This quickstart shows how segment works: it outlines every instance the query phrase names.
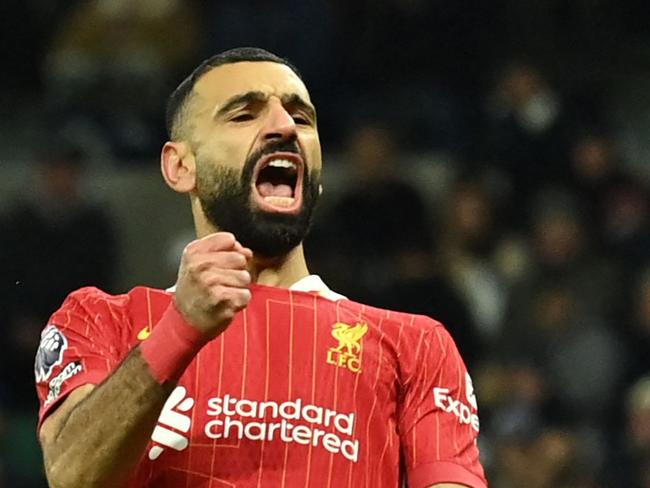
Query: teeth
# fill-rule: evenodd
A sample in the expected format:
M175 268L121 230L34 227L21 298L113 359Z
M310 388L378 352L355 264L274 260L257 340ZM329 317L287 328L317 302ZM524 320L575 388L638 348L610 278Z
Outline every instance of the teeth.
M265 201L276 206L285 207L289 207L294 203L295 199L292 197L290 197L266 196L268 197L264 197Z
M290 168L294 169L296 168L296 164L288 160L284 159L276 159L269 162L268 166L286 168Z

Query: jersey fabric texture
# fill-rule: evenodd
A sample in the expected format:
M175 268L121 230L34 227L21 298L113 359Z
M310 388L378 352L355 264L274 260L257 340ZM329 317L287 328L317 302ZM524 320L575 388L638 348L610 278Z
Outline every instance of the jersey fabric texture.
M470 377L451 337L440 323L426 317L384 310L355 303L328 290L314 275L293 289L251 285L252 300L223 334L206 345L189 365L166 403L129 487L399 487L422 488L436 483L453 482L476 488L487 487L476 444L478 425L477 408ZM39 424L74 389L85 384L99 384L111 374L129 352L147 337L171 302L172 292L138 286L125 295L112 296L92 287L72 292L44 329L36 361L37 390L40 402Z

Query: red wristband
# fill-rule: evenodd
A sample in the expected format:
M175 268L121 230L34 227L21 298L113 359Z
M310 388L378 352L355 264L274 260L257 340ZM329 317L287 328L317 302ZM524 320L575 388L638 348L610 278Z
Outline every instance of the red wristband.
M148 338L140 344L140 354L148 365L153 377L161 384L171 381L177 381L195 356L209 339L198 330L186 322L172 301L160 320L153 328Z

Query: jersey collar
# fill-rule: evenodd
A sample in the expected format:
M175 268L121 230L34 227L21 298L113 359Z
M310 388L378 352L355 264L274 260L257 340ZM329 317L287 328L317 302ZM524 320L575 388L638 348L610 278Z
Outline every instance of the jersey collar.
M293 291L297 291L309 293L316 293L324 298L334 301L342 300L347 298L329 289L322 279L317 275L309 275L294 283L294 284L288 288ZM167 292L174 293L176 288L175 285L166 289Z
M346 297L335 292L329 289L322 279L317 275L308 275L295 283L289 287L290 290L311 293L316 293L321 296L332 301L336 301L346 299Z

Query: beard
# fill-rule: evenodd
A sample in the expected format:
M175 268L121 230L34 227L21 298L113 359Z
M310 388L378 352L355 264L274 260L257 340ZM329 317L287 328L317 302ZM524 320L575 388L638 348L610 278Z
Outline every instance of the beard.
M310 172L305 164L302 191L302 206L297 214L282 214L267 212L256 207L251 198L254 168L258 160L264 155L276 152L287 152L300 153L295 141L282 141L269 144L252 154L246 161L241 174L235 169L221 165L215 166L205 159L197 156L197 194L203 211L210 224L223 231L231 232L242 245L249 248L255 253L268 258L275 258L283 256L301 243L309 232L313 219L313 214L319 195L320 171Z

